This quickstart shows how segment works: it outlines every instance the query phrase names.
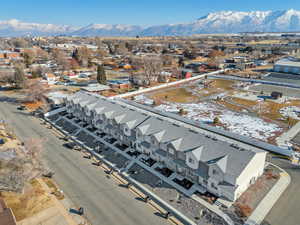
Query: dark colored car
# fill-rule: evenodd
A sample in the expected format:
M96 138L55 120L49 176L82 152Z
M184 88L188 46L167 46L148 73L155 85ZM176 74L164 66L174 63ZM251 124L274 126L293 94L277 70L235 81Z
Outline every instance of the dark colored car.
M72 142L67 142L69 143L65 143L64 146L70 149L74 149L76 145L76 143Z
M16 108L19 110L26 110L26 106L22 105L21 105Z

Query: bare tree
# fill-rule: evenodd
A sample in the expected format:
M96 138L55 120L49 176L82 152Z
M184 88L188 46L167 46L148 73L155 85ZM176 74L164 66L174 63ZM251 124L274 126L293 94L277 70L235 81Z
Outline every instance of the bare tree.
M23 88L25 83L26 77L25 79L24 66L21 64L16 64L15 67L14 81L16 89L17 88Z
M0 71L0 82L5 83L13 83L14 81L14 72L12 71L13 72L9 71Z
M25 101L31 102L44 101L45 99L45 94L49 92L49 89L47 85L42 83L38 80L27 80L25 86L25 92L26 96Z
M36 51L36 54L40 59L47 60L49 59L49 55L48 52L47 52L42 49L38 48Z
M44 139L30 138L24 141L24 148L25 156L27 160L27 164L26 166L30 169L27 171L25 171L26 175L28 179L32 179L37 177L41 175L44 171L45 169L45 165L42 159L42 153L44 149L43 144L44 141L47 141Z
M23 54L23 56L26 67L28 67L32 64L33 64L36 59L36 52L32 50L26 50Z
M37 177L41 175L45 170L45 165L42 159L43 143L44 139L35 139L27 139L24 143L24 145L20 148L24 151L20 151L15 149L7 149L3 151L5 151L14 153L19 152L12 158L8 159L0 159L0 190L21 192L23 189L25 184L32 179Z
M174 77L178 79L180 79L184 76L182 76L182 72L179 68L178 66L172 66L172 69L171 74L172 72L172 77Z
M67 70L70 69L71 66L66 54L61 50L57 49L53 49L52 51L52 55L54 59L57 63L57 64L61 66L63 70Z
M142 76L144 80L143 81L144 84L147 85L151 84L153 82L157 81L158 77L161 75L163 64L162 65L162 60L160 57L154 56L147 56L149 57L144 57L140 58L136 57L131 58L132 65L133 65L135 69L141 69L143 72L143 76Z
M77 60L80 64L81 65L85 67L88 66L89 62L91 59L92 55L91 50L86 47L81 47L77 49L76 49L73 54L73 58Z
M151 84L153 81L157 81L157 80L160 75L162 71L162 62L161 58L157 57L148 57L142 59L142 67L144 71L145 78L147 82L147 83Z
M45 113L50 111L51 109L51 108L49 103L46 99L45 97L43 100L42 98L42 105L40 106L41 110Z

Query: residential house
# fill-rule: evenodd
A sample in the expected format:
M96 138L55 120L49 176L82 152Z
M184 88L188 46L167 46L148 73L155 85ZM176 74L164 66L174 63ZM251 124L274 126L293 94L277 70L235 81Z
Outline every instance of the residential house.
M234 201L252 184L263 174L265 165L266 156L266 152L252 146L245 150L245 145L242 147L232 143L219 140L215 133L205 135L194 127L189 126L189 128L181 121L164 117L141 108L121 102L111 100L98 96L82 92L77 93L64 99L68 112L98 129L99 130L94 132L102 132L106 133L117 140L119 144L129 146L134 151L138 151L159 162L162 166L174 171L190 181L199 185L215 195L223 197L229 200Z
M48 83L49 84L55 84L55 83L59 78L55 75L52 73L45 73L43 77Z

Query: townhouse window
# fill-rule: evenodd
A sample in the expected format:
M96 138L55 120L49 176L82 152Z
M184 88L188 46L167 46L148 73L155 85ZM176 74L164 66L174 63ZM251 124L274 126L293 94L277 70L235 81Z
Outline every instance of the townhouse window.
M188 159L189 163L193 163L192 164L194 163L194 159L190 158Z
M174 150L172 148L168 148L170 154L174 154Z
M152 137L152 141L151 139L152 144L156 144L155 138Z

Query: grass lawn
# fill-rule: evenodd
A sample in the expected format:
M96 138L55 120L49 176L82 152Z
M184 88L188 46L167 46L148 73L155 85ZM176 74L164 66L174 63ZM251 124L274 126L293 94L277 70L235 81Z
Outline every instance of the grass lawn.
M170 89L154 93L149 97L155 100L161 101L165 101L183 103L189 103L198 101L200 99L196 96L192 95L192 93L188 91L184 88L172 88L174 89Z
M258 104L258 102L256 101L254 101L246 99L239 98L235 97L232 97L232 100L238 104L243 105L247 107L252 107Z
M221 88L227 90L233 90L232 85L236 82L231 80L215 79L213 85L212 83L212 88Z
M204 88L198 91L199 95L203 97L207 97L213 95L220 94L225 92L230 93L234 90L232 86L235 82L236 81L218 79L214 79L212 80L208 80L209 83L209 81L211 82L209 86L210 87ZM193 86L189 87L192 88L193 88Z
M217 102L222 105L231 110L239 112L246 108L244 108L240 106L229 103L225 101L220 100L220 101Z

